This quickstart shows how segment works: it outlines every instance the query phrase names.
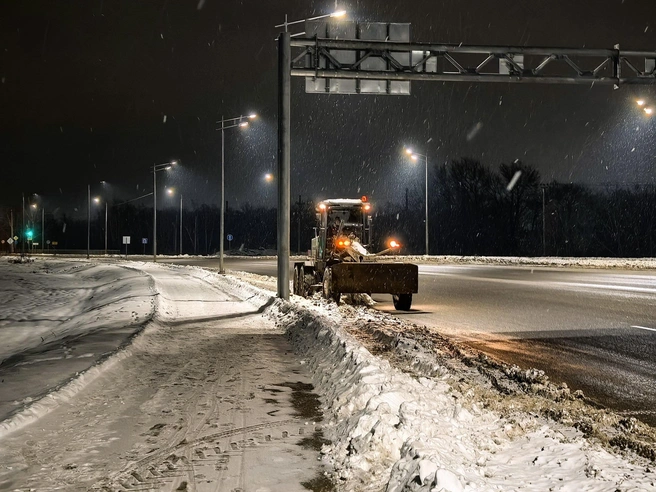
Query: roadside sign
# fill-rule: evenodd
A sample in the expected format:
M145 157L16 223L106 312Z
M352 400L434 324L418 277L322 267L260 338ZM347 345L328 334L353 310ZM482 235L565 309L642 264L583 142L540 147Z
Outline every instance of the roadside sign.
M47 239L46 244L50 245L52 243L50 242L52 241L48 240Z
M13 239L15 241L17 241L19 239L18 236L14 236Z
M144 245L148 243L148 239L146 238L142 238L142 244L144 244Z
M39 244L39 242L32 242L33 247L34 246L38 246Z
M57 246L58 244L58 242L57 241L53 241L51 244L54 246Z
M7 243L11 245L12 243L13 245L14 239L10 238L9 238L7 241Z
M227 238L228 241L232 241L234 238L232 234L228 234L226 238Z
M123 241L123 244L130 244L130 236L124 236L122 237Z

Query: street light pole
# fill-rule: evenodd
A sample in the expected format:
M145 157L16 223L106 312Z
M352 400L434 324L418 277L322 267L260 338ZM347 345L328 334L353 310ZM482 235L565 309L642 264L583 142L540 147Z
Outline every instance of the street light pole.
M108 229L107 231L108 223L108 203L106 198L105 200L105 250L105 256L107 255L108 243Z
M221 126L221 194L220 217L220 251L219 274L225 274L224 263L224 239L225 203L225 152L225 122L222 115Z
M45 210L42 206L42 226L41 245L42 246L41 250L42 256L44 253L44 245L45 241L44 230Z
M153 174L153 198L154 202L153 211L153 262L156 262L157 252L157 205L156 182L156 172L167 170L171 169L171 167L176 165L178 161L174 160L166 163L158 164L152 166Z
M25 257L25 241L26 243L27 235L25 229L25 202L24 191L22 194L22 225L21 240L22 238L21 245L21 257Z
M428 209L428 160L427 155L417 153L413 151L409 148L406 148L406 153L409 154L412 160L415 161L420 157L424 158L425 164L425 255L428 256L429 254L429 240Z
M88 215L87 242L87 259L91 258L90 257L90 213L91 207L90 184L88 184Z
M183 196L181 193L180 198L180 254L182 257L182 249L183 231L183 227L182 223L183 217Z
M154 201L153 212L153 262L156 262L157 249L156 226L157 215L156 212L157 208L156 187L156 164L153 167L153 197Z
M219 274L225 274L224 261L224 239L225 217L225 130L231 128L248 126L248 119L254 119L257 115L253 113L249 115L243 115L233 118L222 118L218 123L222 126L219 128L221 131L221 193L220 216L220 239L219 243L220 247L219 254ZM229 123L227 127L225 123Z

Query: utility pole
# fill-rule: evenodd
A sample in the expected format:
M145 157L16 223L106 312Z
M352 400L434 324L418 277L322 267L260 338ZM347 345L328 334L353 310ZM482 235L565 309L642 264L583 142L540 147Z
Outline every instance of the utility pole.
M301 254L301 245L300 247L301 241L301 210L302 204L301 195L299 195L297 218L298 224L297 246L297 250L298 254Z
M22 194L22 219L21 246L22 244L21 251L21 257L22 259L25 255L25 243L27 235L26 236L25 223L25 202L24 191Z
M105 200L105 205L106 203L105 212L105 256L107 255L108 243L108 203L106 197Z
M11 249L11 253L13 254L15 249L13 240L14 234L14 226L13 213L13 209L10 209L10 232L12 240Z
M543 256L546 256L546 227L545 204L545 190L546 186L542 184L541 188L542 192L542 236Z
M42 226L41 245L42 246L41 250L42 256L44 253L44 249L45 237L44 232L45 210L42 206Z
M180 198L180 233L179 231L180 237L180 241L179 250L181 256L182 254L183 232L183 196L181 193Z
M91 200L90 193L90 184L88 184L88 212L87 216L88 220L87 249L87 259L91 258L90 257L90 204Z

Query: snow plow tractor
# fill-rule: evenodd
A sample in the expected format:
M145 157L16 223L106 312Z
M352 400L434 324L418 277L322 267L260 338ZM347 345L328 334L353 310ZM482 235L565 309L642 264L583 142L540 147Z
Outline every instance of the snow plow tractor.
M294 294L306 297L318 291L322 291L323 297L339 302L341 294L356 293L392 293L394 306L398 310L410 310L412 302L412 294L418 292L418 265L394 261L392 254L399 252L400 244L393 240L389 241L388 248L377 253L370 253L372 234L371 205L365 196L360 199L330 199L320 202L317 207L317 224L308 260L294 263L293 288Z

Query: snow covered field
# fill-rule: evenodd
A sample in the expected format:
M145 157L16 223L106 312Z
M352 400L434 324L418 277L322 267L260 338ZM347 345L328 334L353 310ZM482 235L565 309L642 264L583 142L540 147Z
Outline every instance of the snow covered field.
M40 260L28 265L15 265L0 261L0 332L8 342L2 347L2 402L9 403L7 388L14 394L36 375L28 367L65 376L58 388L46 395L42 387L28 388L34 396L11 400L11 414L0 425L0 490L138 489L143 490L304 490L325 490L321 473L331 476L340 490L435 491L537 491L560 490L637 491L656 490L654 431L636 421L588 407L583 396L551 383L541 372L503 366L462 348L437 334L356 303L337 306L318 298L283 301L274 298L275 279L245 274L223 276L197 268L121 262L106 264L80 261ZM322 417L313 406L309 382L321 399ZM109 343L121 348L106 353Z

